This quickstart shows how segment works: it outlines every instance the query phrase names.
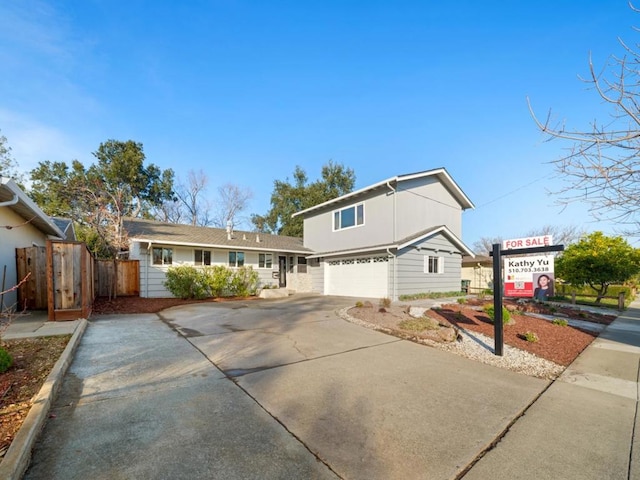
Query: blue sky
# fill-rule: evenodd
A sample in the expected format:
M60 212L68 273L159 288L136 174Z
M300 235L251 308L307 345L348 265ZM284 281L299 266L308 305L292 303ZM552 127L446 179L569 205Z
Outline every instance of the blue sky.
M552 193L563 185L550 164L569 145L545 141L529 115L526 96L542 117L551 109L554 120L579 128L608 115L598 98L577 76L587 76L590 51L597 66L604 66L610 53L622 54L618 36L633 44L638 39L632 28L640 19L623 0L509 2L460 0L455 2L406 1L281 1L217 0L189 2L92 0L63 1L9 0L0 3L0 128L22 169L28 171L44 160L93 162L92 152L106 139L142 141L148 161L185 176L190 169L206 171L212 195L218 186L230 182L254 191L248 213L266 213L274 180L290 177L296 165L302 166L313 181L329 159L355 169L358 188L400 174L445 167L477 207L463 214L463 239L469 246L481 237L515 238L544 225L574 225L589 231L617 232L615 224L591 219L586 205L558 206Z

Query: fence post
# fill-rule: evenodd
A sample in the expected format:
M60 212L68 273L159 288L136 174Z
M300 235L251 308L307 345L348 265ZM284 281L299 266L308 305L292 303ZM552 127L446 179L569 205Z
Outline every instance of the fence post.
M618 308L621 312L622 311L624 310L625 302L625 294L624 292L620 292L618 298Z
M576 294L574 291L572 294L572 304L575 305L576 303Z

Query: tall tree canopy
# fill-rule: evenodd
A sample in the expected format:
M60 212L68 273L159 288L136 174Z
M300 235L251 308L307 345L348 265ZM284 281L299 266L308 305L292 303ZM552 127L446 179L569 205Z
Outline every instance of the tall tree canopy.
M48 215L69 217L78 222L84 227L78 232L85 232L95 253L101 256L115 255L117 251L126 246L125 233L122 228L123 217L148 216L153 208L172 198L173 182L173 173L172 169L162 170L154 164L145 165L145 157L142 144L131 140L125 141L107 140L93 154L98 161L87 169L81 162L74 160L70 166L63 162L41 162L31 173L32 186L30 195Z
M545 119L539 119L529 103L530 111L538 127L550 139L566 140L572 146L554 162L557 172L568 182L567 187L558 192L560 203L583 201L590 204L590 211L596 219L607 218L627 225L626 231L634 236L640 233L640 53L637 42L634 47L621 40L622 55L612 55L604 69L597 69L589 57L589 76L583 80L596 94L599 101L609 108L609 116L603 120L593 120L587 128L568 128L562 123L552 124L550 113Z
M606 295L609 285L616 283L624 283L640 272L640 251L632 247L621 237L609 237L600 232L595 232L584 237L578 242L568 246L556 260L555 269L555 276L576 286L588 285L596 292L597 296L596 304L600 302L601 298Z
M355 185L355 174L353 169L345 167L341 164L330 161L322 167L321 178L310 184L306 173L300 166L296 166L293 175L293 182L287 177L284 181L274 180L274 188L271 198L271 209L264 216L255 214L250 218L257 231L272 233L282 235L302 237L303 233L303 219L299 217L291 218L294 213L351 192Z
M14 179L20 184L22 180L22 176L18 170L18 165L11 153L11 148L8 144L6 136L0 135L0 177L6 177Z

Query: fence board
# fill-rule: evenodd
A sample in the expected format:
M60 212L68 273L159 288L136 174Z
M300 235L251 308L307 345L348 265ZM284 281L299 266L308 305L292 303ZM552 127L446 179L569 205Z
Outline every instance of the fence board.
M139 260L100 260L96 261L97 275L97 295L112 298L118 296L139 296Z
M18 305L20 309L31 309L29 310L47 309L47 292L46 251L45 247L34 247L16 248L16 255L17 277L19 281L23 279L29 275L28 280L18 288Z
M49 320L68 320L82 317L86 318L90 315L94 297L94 284L92 264L93 260L85 244L76 242L57 242L47 241L48 272L49 284L48 282Z

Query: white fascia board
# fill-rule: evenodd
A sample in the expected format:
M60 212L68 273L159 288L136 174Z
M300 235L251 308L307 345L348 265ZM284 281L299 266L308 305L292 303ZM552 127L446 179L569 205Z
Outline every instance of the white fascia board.
M324 257L331 257L364 253L382 251L389 249L395 249L397 245L385 245L383 246L376 246L372 248L371 247L367 248L348 250L335 252L317 253L308 256L306 257L310 259Z
M306 255L310 252L306 251L278 248L256 247L249 247L245 245L220 245L172 241L164 241L153 239L149 239L142 237L129 238L129 242L148 243L158 246L180 246L202 248L228 250L246 250L264 252L281 252L296 253Z
M450 241L465 254L475 259L475 253L468 247L454 234L445 226L440 226L416 238L404 243L397 246L398 250L414 244L428 237L430 237L438 233L442 233L449 238Z
M13 180L5 177L0 177L0 184L4 185L9 191L18 197L20 203L24 205L28 209L36 216L46 223L51 230L51 231L45 233L56 236L61 239L66 238L64 233L55 225L49 216L44 213L36 203L31 200Z

